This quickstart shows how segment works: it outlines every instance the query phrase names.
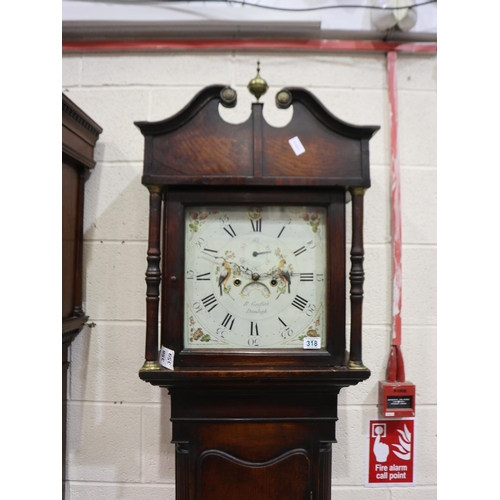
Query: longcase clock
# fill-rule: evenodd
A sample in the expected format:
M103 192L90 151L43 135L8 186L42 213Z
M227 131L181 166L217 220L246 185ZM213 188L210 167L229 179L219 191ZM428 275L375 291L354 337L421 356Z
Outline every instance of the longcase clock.
M363 196L370 183L368 142L379 126L351 126L332 115L310 92L301 88L284 88L275 95L277 108L293 107L293 118L284 128L271 127L263 118L261 102L253 103L251 117L242 124L228 124L219 115L219 106L231 107L236 104L236 92L228 86L216 85L203 88L181 112L160 122L136 122L145 139L143 183L150 191L149 243L147 258L147 316L145 362L138 375L145 381L168 389L171 396L172 441L176 444L176 500L306 500L331 498L331 444L335 442L338 391L368 378L371 372L362 363L363 237ZM352 203L352 235L349 298L346 291L346 203ZM258 99L268 88L258 73L248 88ZM350 333L346 334L346 299L351 301ZM160 362L160 354L168 353L168 363Z
M68 374L70 362L70 347L73 340L82 329L88 319L82 307L83 243L84 199L85 183L95 165L94 150L102 128L64 94L62 94L62 425L62 497L65 498L66 469L66 427Z

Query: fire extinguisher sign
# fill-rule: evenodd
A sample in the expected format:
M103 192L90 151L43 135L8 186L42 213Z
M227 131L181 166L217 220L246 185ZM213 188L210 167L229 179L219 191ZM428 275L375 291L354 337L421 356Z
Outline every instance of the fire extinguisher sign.
M366 487L411 486L415 485L414 461L415 445L415 427L413 418L406 418L402 419L369 420L369 430L368 439Z

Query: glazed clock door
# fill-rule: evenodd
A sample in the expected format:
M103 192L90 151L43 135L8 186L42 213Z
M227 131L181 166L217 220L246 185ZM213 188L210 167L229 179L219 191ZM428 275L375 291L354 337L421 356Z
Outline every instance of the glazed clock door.
M345 354L344 323L345 271L341 265L345 257L345 192L342 188L318 191L299 189L287 192L278 189L246 191L239 189L227 190L172 189L165 195L168 207L164 245L169 251L163 263L163 316L169 318L170 326L168 332L162 323L162 345L174 352L176 366L286 366L339 366Z
M315 339L317 348L325 347L326 259L326 211L325 207L300 206L195 206L187 208L185 214L185 295L184 346L188 349L264 349L273 348L286 349L303 347L305 338Z

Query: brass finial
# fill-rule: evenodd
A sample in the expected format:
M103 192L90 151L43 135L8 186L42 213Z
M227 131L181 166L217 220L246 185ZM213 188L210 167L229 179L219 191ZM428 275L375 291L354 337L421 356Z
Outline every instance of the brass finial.
M261 96L266 93L269 87L265 80L261 78L260 73L260 61L257 61L257 74L255 78L250 81L247 87L251 94L255 96L258 101Z

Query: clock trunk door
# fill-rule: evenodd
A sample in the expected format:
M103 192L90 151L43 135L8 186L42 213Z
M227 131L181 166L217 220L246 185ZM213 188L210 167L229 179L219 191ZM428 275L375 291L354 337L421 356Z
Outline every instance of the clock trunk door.
M287 454L265 463L255 463L243 461L224 453L218 452L211 452L206 454L200 459L199 478L199 491L196 500L281 500L285 499L302 500L307 500L309 496L310 474L311 466L308 456L302 451L298 450ZM282 478L287 478L286 482Z

